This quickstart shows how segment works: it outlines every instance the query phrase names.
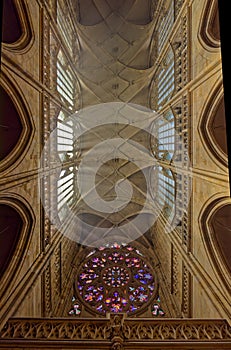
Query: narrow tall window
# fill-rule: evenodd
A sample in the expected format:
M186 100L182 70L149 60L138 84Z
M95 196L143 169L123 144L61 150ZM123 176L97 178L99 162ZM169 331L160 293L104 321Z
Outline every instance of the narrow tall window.
M74 141L73 122L68 117L67 120L63 111L61 111L58 117L57 128L57 146L58 154L60 159L64 164L59 177L57 185L58 207L59 215L64 219L66 212L65 207L67 206L65 205L72 206L74 199L75 195L74 186L76 178L77 166L69 166L68 163L73 160L74 152Z
M63 101L63 102L67 103L70 109L74 109L75 88L74 81L75 83L75 78L73 73L62 51L60 50L58 54L57 61L57 90L60 94Z
M74 172L74 167L70 167L62 170L58 181L58 190L57 188L58 194L58 211L62 212L66 210L62 208L67 204L69 205L68 206L73 204L74 194L74 183L75 179Z
M174 2L175 1L171 0L169 5L165 13L165 14L159 24L159 28L158 29L159 33L158 38L158 51L159 53L162 49L164 45L172 27L174 22Z
M158 71L157 76L156 78L158 82L157 89L158 99L157 97L158 105L158 109L162 107L167 100L171 97L174 90L175 84L174 79L175 81L174 72L174 54L172 49L170 48L167 53L161 64L161 68Z
M171 170L163 167L159 166L154 170L158 173L156 173L158 181L157 202L163 209L163 215L170 221L172 221L174 217L175 213L175 181Z
M61 34L65 44L71 54L73 53L73 44L72 46L73 38L73 34L74 30L73 30L70 18L69 13L65 13L65 12L61 6L60 3L60 1L57 1L57 24L59 28Z
M154 132L156 136L156 137L152 143L151 146L155 157L158 159L166 161L170 161L173 157L175 148L175 121L172 112L168 112L162 117L156 120L154 124Z
M61 161L67 161L73 158L73 146L74 142L73 129L73 123L69 118L66 122L65 119L65 114L61 111L58 117L57 128L57 144L59 157Z

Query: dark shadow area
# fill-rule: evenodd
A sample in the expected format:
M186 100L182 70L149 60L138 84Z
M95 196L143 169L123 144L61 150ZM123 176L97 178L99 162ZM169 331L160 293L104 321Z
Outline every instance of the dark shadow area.
M2 19L3 7L3 3L4 2L0 1L0 68L1 66L1 55L2 39ZM0 70L1 72L1 68Z
M3 160L14 148L18 142L23 128L16 108L13 102L10 97L4 89L0 85L0 104L1 118L0 129L1 133L0 144L0 160Z
M221 254L229 270L231 271L231 252L230 248L231 244L231 205L225 205L216 211L211 220L211 225L213 229L214 236L216 240Z
M6 43L7 44L11 44L15 42L21 37L22 33L21 25L20 24L20 20L18 16L18 13L13 0L5 0L3 1L2 16L2 42Z
M229 3L225 0L218 0L219 14L220 27L221 49L222 58L223 80L224 93L225 111L226 123L227 145L228 152L229 172L229 181L231 184L231 132L230 134L231 126L231 120L230 116L231 112L230 81L231 81L230 68L230 18ZM231 187L230 189L230 197L231 195Z
M18 242L20 235L23 223L23 221L19 213L12 207L4 204L0 204L0 277L2 276L11 260Z

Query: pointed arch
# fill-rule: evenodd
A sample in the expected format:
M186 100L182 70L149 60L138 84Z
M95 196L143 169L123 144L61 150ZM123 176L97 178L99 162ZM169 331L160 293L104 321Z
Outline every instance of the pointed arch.
M231 287L230 283L231 271L231 253L230 249L231 243L231 205L230 198L226 197L221 197L211 200L204 208L199 218L200 224L202 230L204 243L207 249L208 254L212 262L215 269L219 276L229 288Z
M218 4L218 0L214 0L210 1L210 0L205 4L199 28L199 40L203 46L205 46L207 50L212 48L212 49L221 47L220 46L220 34L219 17Z
M0 171L7 170L14 162L14 166L18 165L15 162L22 156L28 148L30 144L33 137L33 133L34 129L30 116L29 109L24 100L21 96L22 95L13 83L9 80L3 70L2 72L0 81L1 105L0 107L1 109L2 120L1 125L1 146Z
M200 121L199 126L199 132L201 139L204 144L205 148L221 163L227 167L227 146L226 123L225 113L224 96L222 84L218 84L213 91L204 107Z
M3 48L12 51L19 53L25 52L29 50L34 41L34 38L32 22L29 13L26 2L18 0L5 0L3 4L3 15L2 38Z
M3 3L3 9L2 36L2 42L7 44L11 44L19 40L22 34L22 29L20 24L20 20L18 14L18 12L16 8L13 0L4 0Z
M21 266L28 247L31 236L31 231L33 230L34 216L31 208L23 198L19 198L16 196L9 195L9 196L0 197L0 243L1 249L0 272L0 281L1 289L0 294L2 295L8 286L16 276Z

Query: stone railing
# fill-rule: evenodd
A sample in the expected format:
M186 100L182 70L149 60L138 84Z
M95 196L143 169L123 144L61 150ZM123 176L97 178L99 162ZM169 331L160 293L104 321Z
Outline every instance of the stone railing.
M76 343L85 344L83 348L87 349L87 343L90 349L109 349L140 349L141 344L146 348L155 349L168 349L171 343L174 349L181 348L186 348L190 345L190 350L197 349L211 348L218 349L231 349L231 330L228 324L225 320L206 320L184 319L135 319L127 318L122 314L110 315L106 318L70 319L64 318L60 319L54 318L28 319L30 318L10 319L4 326L0 333L0 349L7 344L23 344L24 349L27 349L26 344L30 345L30 349L37 345L43 343L50 348L67 348L72 342Z

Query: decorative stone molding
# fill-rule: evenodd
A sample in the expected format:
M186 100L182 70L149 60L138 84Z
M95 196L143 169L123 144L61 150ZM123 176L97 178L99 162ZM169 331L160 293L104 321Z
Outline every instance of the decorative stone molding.
M113 350L124 350L124 346L119 342L115 342L115 344L114 342L111 348Z
M47 346L54 344L60 344L61 341L85 341L86 344L99 341L102 345L106 342L111 344L111 349L116 350L121 350L127 347L130 342L137 342L142 341L142 345L149 343L152 349L158 344L163 346L170 341L172 345L182 343L190 343L193 349L198 344L198 349L203 348L203 344L216 344L217 347L221 343L227 345L231 345L231 331L229 326L226 321L220 320L160 319L156 320L144 319L134 319L124 318L123 322L123 315L110 315L109 317L100 319L80 319L76 320L70 319L10 319L0 333L1 341L20 340L20 343L26 344L27 342L46 341ZM114 336L116 334L116 341Z
M177 229L181 237L183 245L186 251L191 251L191 238L190 215L190 206L191 184L192 180L189 175L183 172L178 172L177 177L178 190L176 199L177 203L176 216L176 220L178 220ZM183 141L184 147L182 151L181 150L176 152L175 157L176 160L181 163L182 168L187 170L190 166L190 156L191 152L190 147L190 119L189 117L190 113L189 109L190 101L188 93L184 93L179 100L172 108L174 114L177 134L179 138Z
M190 273L185 265L183 265L182 280L182 312L185 317L190 317L190 293L191 281L191 277Z
M189 79L188 58L189 60L188 53L189 37L188 31L188 27L189 23L188 16L189 16L187 12L182 16L181 23L181 31L182 35L181 40L181 56L182 80L182 87L186 85L188 83Z
M61 246L59 245L54 252L54 257L52 270L53 274L53 281L54 295L59 296L61 292L61 268L62 264L61 259Z
M179 255L172 245L172 268L171 266L172 274L172 279L171 292L176 296L178 295L179 291L179 263L178 258L179 260Z
M46 87L50 88L50 66L51 60L50 56L51 54L50 35L50 23L48 14L45 12L43 12L43 34L42 38L43 42L43 83L44 83Z
M50 133L54 130L57 124L57 116L59 112L61 107L52 100L48 96L44 95L43 98L43 111L44 115L43 128L43 136L44 140L43 155L41 165L45 170L49 169L50 163L51 161L55 161L56 153L56 146L50 142L48 142ZM56 187L54 184L57 177L51 173L41 179L40 185L41 187L40 194L43 200L43 206L46 214L52 209L53 217L53 221L57 212L57 198ZM50 221L49 215L45 214L44 217L44 222L43 245L43 250L51 242L52 236L56 233L56 228Z
M177 17L184 3L184 0L175 0L175 17Z
M43 309L44 307L43 312L46 317L51 315L52 310L52 305L51 286L51 268L50 263L45 270L43 274Z

